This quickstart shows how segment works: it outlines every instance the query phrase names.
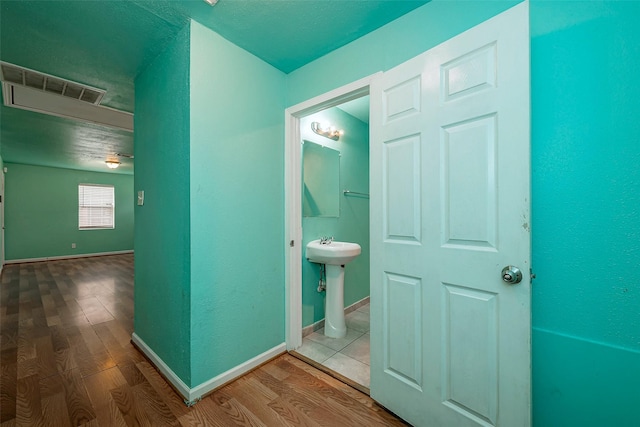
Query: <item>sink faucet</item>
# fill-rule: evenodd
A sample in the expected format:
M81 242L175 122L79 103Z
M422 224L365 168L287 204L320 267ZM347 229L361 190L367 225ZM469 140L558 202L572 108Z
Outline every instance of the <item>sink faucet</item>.
M329 237L325 236L320 238L320 244L327 245L332 243L334 239L334 237L333 236Z

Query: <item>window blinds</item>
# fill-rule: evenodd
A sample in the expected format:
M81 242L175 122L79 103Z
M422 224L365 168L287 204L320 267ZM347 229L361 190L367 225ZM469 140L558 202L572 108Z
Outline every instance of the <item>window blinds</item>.
M114 186L104 185L81 184L78 186L79 194L79 229L90 229L113 228L115 227L114 219L115 215Z

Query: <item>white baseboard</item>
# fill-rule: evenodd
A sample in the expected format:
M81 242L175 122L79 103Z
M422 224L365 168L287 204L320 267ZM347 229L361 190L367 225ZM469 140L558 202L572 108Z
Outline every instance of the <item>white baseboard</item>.
M102 256L115 255L133 253L135 252L132 250L124 250L122 251L116 251L95 253L81 254L74 254L58 256L49 257L33 258L21 259L5 260L5 264L13 264L26 263L48 261L55 260L70 259Z
M195 387L191 389L192 395L198 399L215 389L239 377L262 364L263 363L287 351L285 342L278 345L231 369Z
M134 332L132 335L132 341L147 357L158 370L159 370L166 380L170 382L173 386L183 397L186 403L191 400L190 388L177 376L169 366L165 364L161 358Z
M286 348L285 343L280 344L229 370L193 388L189 388L162 360L137 334L133 333L132 340L138 347L149 359L162 374L182 396L187 406L191 406L200 400L203 396L221 386L239 377L263 363L285 352Z

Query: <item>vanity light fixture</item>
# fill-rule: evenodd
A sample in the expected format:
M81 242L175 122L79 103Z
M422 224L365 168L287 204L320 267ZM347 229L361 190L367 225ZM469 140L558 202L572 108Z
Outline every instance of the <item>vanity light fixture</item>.
M121 163L119 161L115 160L106 160L105 162L108 168L112 169L116 169Z
M338 141L340 137L344 134L344 131L336 129L334 126L323 126L318 122L311 122L311 128L313 132L317 134L333 140Z

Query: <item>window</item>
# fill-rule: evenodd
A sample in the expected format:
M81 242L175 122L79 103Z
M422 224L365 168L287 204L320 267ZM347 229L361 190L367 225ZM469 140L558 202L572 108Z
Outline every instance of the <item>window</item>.
M115 228L115 223L114 219L115 215L114 187L109 185L80 184L78 187L79 195L79 229L111 229Z

